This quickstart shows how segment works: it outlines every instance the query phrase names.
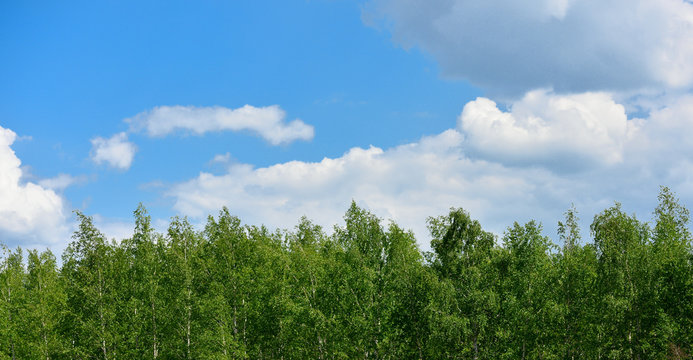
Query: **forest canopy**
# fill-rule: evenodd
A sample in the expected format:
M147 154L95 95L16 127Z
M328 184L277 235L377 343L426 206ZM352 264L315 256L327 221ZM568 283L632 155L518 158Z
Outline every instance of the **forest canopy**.
M77 211L79 226L59 265L53 252L3 248L0 254L0 359L403 359L407 358L500 359L598 359L690 358L693 341L693 259L689 212L668 188L662 187L651 224L626 213L618 202L594 216L589 235L580 233L577 210L570 208L558 226L557 242L551 241L537 221L511 224L500 237L489 232L465 210L455 207L446 214L428 219L432 251L421 251L413 234L393 222L386 223L353 202L344 216L345 223L329 234L304 217L292 231L270 231L265 226L246 225L224 208L198 232L186 218L172 218L165 234L154 231L148 211L141 205L134 211L135 227L132 238L110 241L95 226L92 218Z

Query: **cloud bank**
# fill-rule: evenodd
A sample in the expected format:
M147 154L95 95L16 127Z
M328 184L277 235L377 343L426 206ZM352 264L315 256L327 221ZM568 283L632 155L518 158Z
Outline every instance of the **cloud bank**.
M315 163L295 161L259 168L244 164L231 165L226 174L218 175L203 173L191 180L177 185L170 189L168 194L175 198L175 210L200 219L226 205L247 222L285 228L292 228L302 214L329 228L339 220L353 198L382 217L398 220L407 226L414 226L419 235L425 235L424 217L444 212L450 205L463 203L478 213L484 210L485 206L507 195L518 192L529 194L528 187L533 185L515 178L511 171L496 165L471 161L463 156L461 146L462 136L457 130L450 130L436 136L424 138L418 142L386 150L375 147L352 149L339 158L327 158Z
M507 111L500 110L493 101L483 97L469 102L460 114L457 127L412 143L392 148L353 148L338 158L325 158L319 162L294 161L257 168L247 164L232 164L224 174L201 173L196 177L171 187L166 194L173 198L177 212L200 219L226 205L246 222L286 228L292 228L302 214L329 228L339 220L352 199L384 218L390 218L413 229L422 243L427 244L426 217L446 213L450 206L463 206L490 229L500 234L513 221L529 221L531 216L546 223L549 234L570 204L575 203L588 224L591 216L618 200L647 220L655 204L659 185L669 185L686 201L693 201L693 159L686 155L693 153L693 142L687 135L693 127L693 108L691 99L682 99L644 119L628 118L624 107L606 93L590 93L575 95L560 95L546 91L534 91L510 105Z
M689 88L693 82L693 4L683 0L618 0L596 1L575 0L481 1L451 0L374 0L367 4L363 16L366 22L389 29L395 42L407 48L417 47L435 56L445 77L466 79L495 95L517 97L532 89L551 88L562 93L605 90L616 91L650 88L664 89Z
M27 246L50 245L57 245L69 238L64 199L47 187L31 182L22 182L24 174L20 166L21 162L12 149L11 146L18 137L12 130L0 127L0 241L6 244L21 243ZM56 181L56 188L63 186Z

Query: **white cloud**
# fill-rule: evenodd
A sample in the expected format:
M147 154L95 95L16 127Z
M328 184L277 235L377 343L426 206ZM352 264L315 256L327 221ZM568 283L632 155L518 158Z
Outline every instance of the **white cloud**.
M54 191L42 185L31 182L22 183L23 172L20 166L21 162L17 157L11 147L18 136L9 129L0 127L0 241L11 245L22 244L30 247L42 245L52 245L69 240L68 228L66 221L64 200Z
M520 95L531 89L552 88L559 92L608 91L648 88L687 88L693 85L693 15L693 3L681 0L618 0L596 1L563 0L493 1L438 0L372 0L364 12L364 21L373 24L381 24L391 30L394 41L406 47L416 46L433 55L440 64L444 75L453 78L464 78L496 95Z
M221 107L166 106L156 107L150 111L143 112L125 121L131 123L131 131L143 131L150 136L164 136L179 130L190 132L199 135L213 131L240 131L244 130L254 132L273 145L285 144L297 140L311 140L314 135L314 128L298 119L285 123L286 113L278 106L257 107L246 105L240 108L232 109Z
M90 140L92 144L92 148L90 156L92 161L98 164L106 163L108 165L115 168L123 170L129 169L132 163L136 150L136 146L132 143L128 141L127 133L121 132L109 138L96 137Z
M645 119L627 119L623 107L606 94L594 93L560 96L544 91L536 91L513 104L508 112L501 111L489 99L478 99L468 104L460 116L460 127L413 143L388 149L371 148L353 148L338 158L326 158L319 162L292 161L258 168L245 164L232 164L222 176L204 172L197 177L171 187L168 191L178 212L200 220L226 206L245 222L292 229L302 214L329 228L339 221L352 199L386 219L393 219L407 228L412 228L425 248L427 244L426 216L445 214L451 205L466 208L489 229L499 234L513 221L527 221L532 218L545 222L548 235L555 234L555 224L573 202L582 214L584 230L593 215L609 206L616 200L623 202L627 212L636 212L641 219L648 220L655 205L658 185L668 185L681 195L685 205L693 203L693 158L687 155L693 152L693 142L687 138L693 128L693 99L683 98ZM581 159L580 166L564 165L576 163L575 157ZM666 143L678 143L672 149Z
M459 126L467 135L467 149L477 156L510 165L544 164L569 170L598 164L609 165L623 161L625 144L638 130L637 123L628 120L623 106L615 102L610 95L603 93L588 93L562 96L553 94L543 90L528 92L520 101L511 104L509 112L500 111L494 101L484 98L479 98L467 104L459 118Z

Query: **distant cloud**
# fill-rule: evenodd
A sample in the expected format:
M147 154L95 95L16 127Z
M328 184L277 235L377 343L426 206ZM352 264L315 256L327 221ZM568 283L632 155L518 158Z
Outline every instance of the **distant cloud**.
M59 174L58 176L51 178L41 180L37 183L43 187L49 189L60 191L74 184L82 183L87 181L87 178L84 176L77 176L77 177L67 174Z
M8 244L17 243L21 238L21 243L25 246L54 245L69 239L69 228L65 211L65 204L63 198L45 184L30 182L22 182L23 172L20 159L16 156L11 146L18 137L12 130L0 127L0 240ZM61 181L56 180L52 182L56 189L66 186L66 180Z
M228 163L231 161L231 156L229 152L228 152L224 154L219 154L215 155L211 161L211 163L219 163L223 164Z
M273 145L286 144L298 140L311 140L314 135L314 128L298 119L285 123L286 113L278 106L257 107L246 105L236 109L231 109L223 107L161 106L139 114L125 121L131 124L131 131L139 132L143 130L147 135L155 137L168 135L176 131L181 131L201 135L208 132L217 131L249 131L254 132Z
M393 41L405 47L417 47L433 55L440 65L444 77L465 79L485 89L490 95L516 97L532 89L553 87L557 92L616 91L650 88L691 88L693 80L693 3L681 0L618 0L596 1L560 0L496 1L436 0L372 0L366 5L363 17L367 23L387 28L392 32Z
M96 137L90 140L92 144L92 148L90 156L92 161L98 164L106 163L108 166L122 170L126 170L130 168L136 151L136 146L132 143L128 141L127 133L121 132L109 138Z

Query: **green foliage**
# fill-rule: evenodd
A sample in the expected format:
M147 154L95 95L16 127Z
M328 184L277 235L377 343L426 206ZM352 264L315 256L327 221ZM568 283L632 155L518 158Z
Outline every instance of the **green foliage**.
M654 331L665 336L658 339L654 344L660 352L669 352L674 349L690 353L693 342L693 276L691 260L691 234L688 226L690 219L688 208L683 207L668 188L663 187L659 195L659 204L654 212L655 222L653 238L652 257L658 260L651 264L652 279L651 286L653 290L652 296L658 309Z
M67 353L72 357L83 358L95 357L107 359L112 357L114 346L120 334L114 330L114 323L116 319L115 297L117 289L113 287L114 272L112 258L113 248L107 243L103 234L94 226L92 218L77 212L80 223L78 229L73 236L73 241L63 254L63 266L60 273L65 278L66 304L66 313L62 320L63 339L68 343Z
M165 233L155 232L149 214L141 204L134 212L135 226L132 238L109 242L86 215L76 212L79 224L59 266L51 252L11 250L3 246L0 256L0 359L426 359L601 359L690 358L693 335L693 253L688 211L668 188L662 188L651 226L624 212L618 203L596 215L590 227L592 240L583 243L574 206L558 224L557 245L544 235L541 224L533 221L508 227L500 240L462 209L451 209L448 214L428 219L432 252L421 252L413 234L394 223L387 224L353 202L345 214L343 227L335 227L331 235L304 217L292 231L270 231L263 226L246 226L226 208L208 219L203 231L197 231L186 219L172 218Z
M28 333L26 339L30 347L31 358L46 358L59 357L64 351L64 346L59 335L59 322L62 310L65 308L66 300L54 255L48 250L39 254L37 250L30 250L28 257L28 276L26 285L27 291L27 328L36 330Z
M0 314L2 318L0 338L1 345L6 357L14 359L29 355L28 342L25 337L29 336L26 326L29 309L25 305L27 301L27 295L25 286L26 278L26 272L23 262L23 253L21 249L12 251L3 246L3 260L0 264L0 294L2 297L2 304L0 308Z
M461 209L452 209L448 215L429 219L429 228L433 237L430 244L436 254L432 267L446 284L443 291L450 292L447 296L452 300L453 308L449 307L438 310L445 314L439 327L452 326L446 332L458 340L453 344L449 344L449 348L463 357L493 357L492 343L494 336L493 330L499 311L499 295L495 284L498 279L496 268L493 261L497 253L494 248L496 239L491 233L484 231L478 221L472 220L468 213Z

